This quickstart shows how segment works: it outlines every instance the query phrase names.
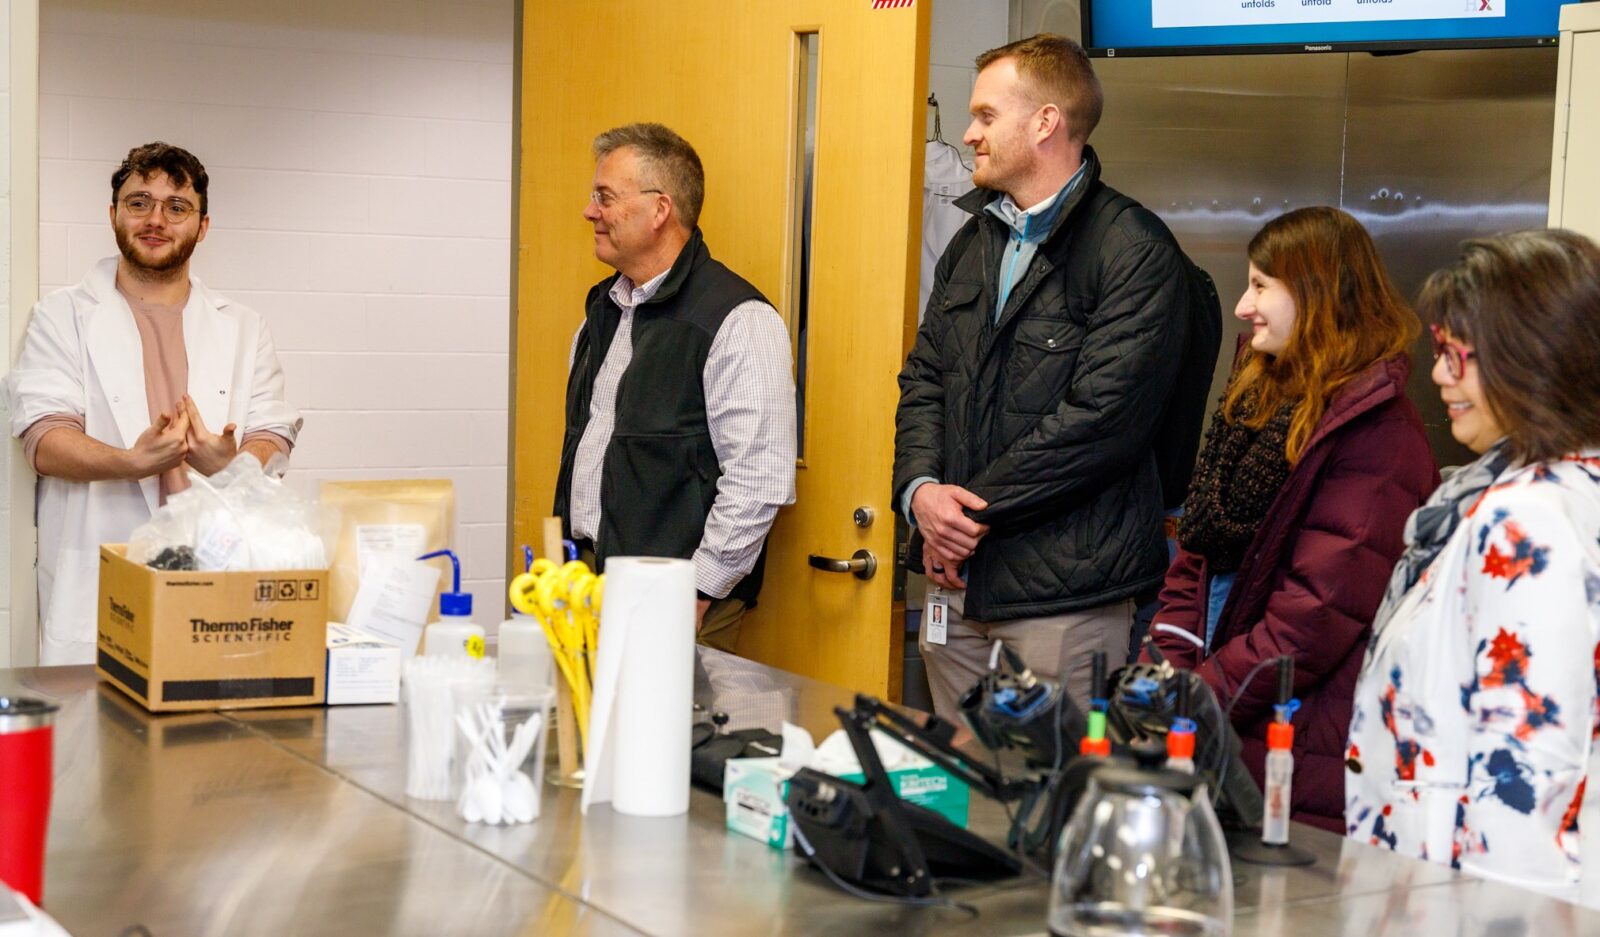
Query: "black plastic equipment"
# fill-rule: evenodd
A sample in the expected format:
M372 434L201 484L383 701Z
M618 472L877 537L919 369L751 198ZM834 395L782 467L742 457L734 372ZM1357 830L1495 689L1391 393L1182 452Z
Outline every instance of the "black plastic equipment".
M1109 733L1115 743L1124 746L1147 741L1162 744L1174 718L1180 715L1180 687L1186 685L1189 715L1197 727L1196 773L1213 793L1213 803L1223 830L1249 830L1258 828L1263 804L1262 793L1240 758L1242 745L1209 686L1194 672L1175 670L1168 662L1131 664L1120 669L1114 676L1108 712Z
M972 760L949 745L950 726L936 722L928 732L871 697L858 694L854 710L835 708L861 765L864 781L858 785L806 768L789 780L786 803L811 861L842 881L880 894L925 899L937 893L937 880L990 881L1016 876L1022 869L1016 856L963 829L932 810L899 799L870 738L871 729L881 729L912 745L957 777L992 797L1010 800L1018 791L995 771Z

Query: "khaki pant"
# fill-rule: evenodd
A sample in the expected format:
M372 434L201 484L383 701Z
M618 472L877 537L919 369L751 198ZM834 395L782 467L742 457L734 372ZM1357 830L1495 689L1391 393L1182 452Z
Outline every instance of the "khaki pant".
M697 640L699 644L730 653L736 654L741 622L746 610L746 603L741 599L731 597L712 600L704 616Z
M741 599L729 597L712 600L704 616L697 638L697 643L730 653L737 653L737 642L743 615L746 610L746 603ZM579 559L593 569L596 562L596 556L592 548L585 543L579 545Z
M997 639L1018 653L1035 676L1065 683L1069 699L1083 711L1088 712L1093 651L1106 651L1108 673L1126 663L1135 607L1131 599L1091 609L1057 615L1011 620L992 624L970 621L963 616L964 591L944 592L948 602L947 644L940 646L927 643L927 608L918 641L926 665L936 714L948 720L959 721L958 699L987 672L993 644Z

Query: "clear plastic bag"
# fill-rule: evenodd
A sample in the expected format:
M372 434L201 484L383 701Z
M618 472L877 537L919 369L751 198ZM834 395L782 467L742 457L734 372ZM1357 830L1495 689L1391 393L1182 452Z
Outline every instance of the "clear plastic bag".
M133 531L129 542L128 559L145 565L161 559L160 565L209 571L327 569L330 544L338 529L337 516L322 505L306 500L281 483L283 456L274 456L265 469L254 456L244 452L210 479L190 470L191 488L172 495L150 520ZM185 551L192 552L193 566L188 566Z

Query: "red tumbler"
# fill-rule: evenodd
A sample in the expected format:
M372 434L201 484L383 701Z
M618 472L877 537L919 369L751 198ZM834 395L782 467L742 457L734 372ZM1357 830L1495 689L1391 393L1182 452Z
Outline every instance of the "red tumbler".
M33 698L0 696L0 880L38 905L42 903L43 868L52 784L53 720L57 705Z

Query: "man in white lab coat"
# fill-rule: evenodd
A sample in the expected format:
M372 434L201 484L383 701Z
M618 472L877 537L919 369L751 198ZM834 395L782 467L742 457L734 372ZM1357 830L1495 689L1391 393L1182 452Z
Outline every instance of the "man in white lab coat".
M265 463L275 454L288 455L303 421L284 398L284 379L267 328L257 313L210 291L189 273L190 256L209 230L207 170L186 150L158 142L135 148L112 176L109 214L121 255L100 261L78 285L48 295L34 307L19 358L3 385L11 428L39 476L37 511L42 664L90 663L96 652L99 544L125 541L170 494L188 487L187 469L211 476L244 451Z

